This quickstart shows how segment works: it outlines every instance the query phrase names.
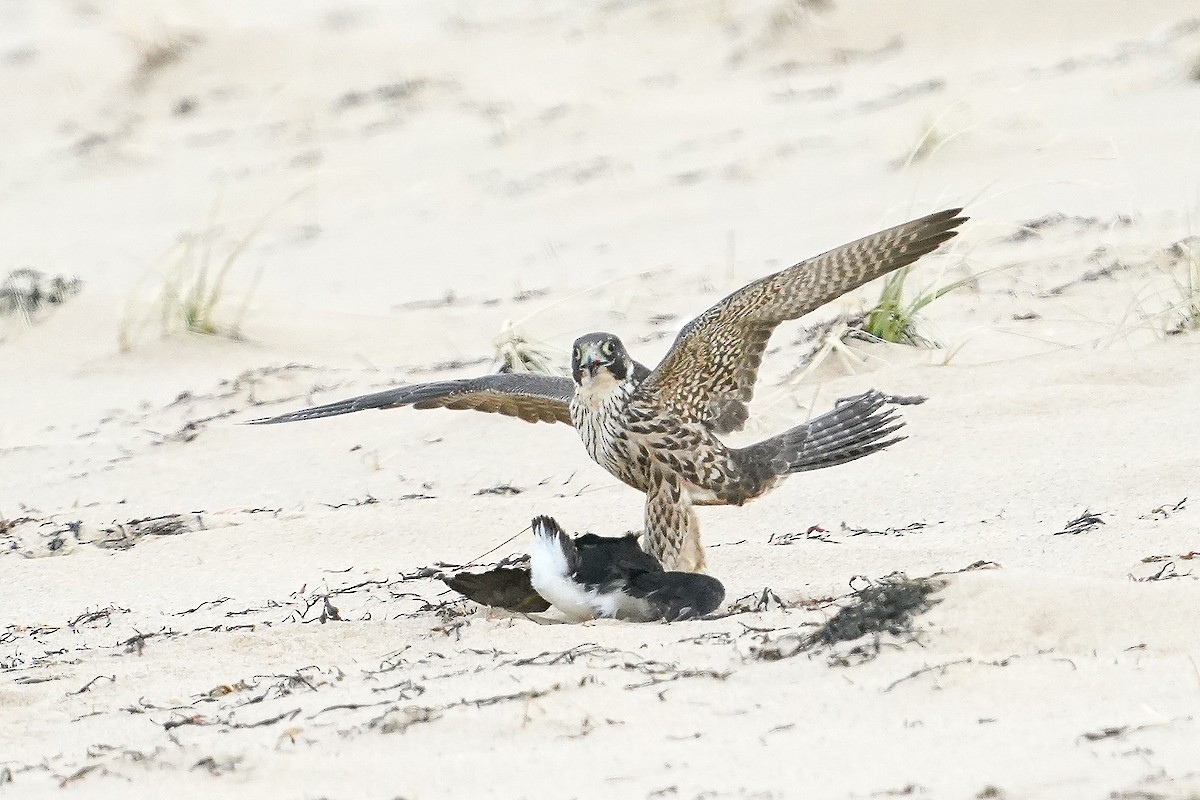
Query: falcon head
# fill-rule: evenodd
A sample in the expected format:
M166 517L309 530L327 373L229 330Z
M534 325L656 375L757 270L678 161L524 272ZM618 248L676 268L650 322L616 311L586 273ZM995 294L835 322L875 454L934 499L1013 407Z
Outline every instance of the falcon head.
M577 339L574 344L572 358L572 374L576 385L584 385L585 380L589 382L607 374L619 382L625 381L633 371L633 362L619 338L612 334L599 332L587 334Z

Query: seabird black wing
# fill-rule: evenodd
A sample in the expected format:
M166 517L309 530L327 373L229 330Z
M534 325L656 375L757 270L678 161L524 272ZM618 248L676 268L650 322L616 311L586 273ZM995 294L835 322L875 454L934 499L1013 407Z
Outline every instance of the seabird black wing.
M543 612L549 609L551 605L532 588L530 570L526 568L499 567L482 573L465 572L440 578L448 587L479 604L525 613Z
M629 596L645 600L656 611L656 618L672 621L698 618L714 611L723 602L725 593L723 585L719 580L708 575L697 573L657 571L636 574L629 576L624 590Z
M635 572L662 572L662 566L655 558L642 550L638 544L636 533L618 537L604 537L589 533L574 537L573 543L578 554L573 578L583 584L602 584L615 578L623 579Z

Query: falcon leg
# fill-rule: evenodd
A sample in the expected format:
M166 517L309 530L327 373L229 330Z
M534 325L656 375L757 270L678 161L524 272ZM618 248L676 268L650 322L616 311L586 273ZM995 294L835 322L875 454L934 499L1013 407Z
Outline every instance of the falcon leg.
M647 491L645 513L645 549L660 562L666 571L701 572L705 569L705 559L700 539L699 524L690 499L677 476L656 473L657 482Z

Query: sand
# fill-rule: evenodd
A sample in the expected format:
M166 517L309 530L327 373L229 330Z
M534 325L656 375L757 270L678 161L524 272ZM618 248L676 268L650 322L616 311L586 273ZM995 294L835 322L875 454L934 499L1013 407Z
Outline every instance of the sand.
M17 0L0 7L0 275L24 267L83 279L80 293L27 319L0 317L0 795L15 797L815 797L1194 798L1200 795L1200 436L1196 433L1200 338L1183 325L1189 252L1200 255L1200 135L1195 114L1200 23L1194 2L841 2L824 9L788 2L253 3L251 9L210 2L49 3ZM640 527L641 498L588 460L572 430L464 412L399 410L260 429L236 422L401 383L485 373L506 324L566 360L572 338L591 329L618 332L640 360L654 364L682 323L746 281L890 224L956 204L972 216L959 239L912 274L911 292L979 276L923 309L920 331L940 348L861 343L804 371L805 327L869 306L879 286L866 287L775 334L743 441L764 437L867 387L930 398L904 410L908 440L867 460L798 477L752 506L699 511L712 573L727 585L724 617L678 624L560 623L471 607L429 576L439 567L525 551L530 517L550 513L571 530L615 534ZM933 605L893 632L802 653L793 647L864 587L894 573L941 576ZM216 337L161 324L161 293L189 269L231 263L212 321Z

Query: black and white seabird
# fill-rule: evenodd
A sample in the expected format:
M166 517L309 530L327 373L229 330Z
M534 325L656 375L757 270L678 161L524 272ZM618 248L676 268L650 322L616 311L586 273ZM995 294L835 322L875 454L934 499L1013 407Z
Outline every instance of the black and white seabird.
M659 561L639 547L637 534L611 538L588 533L572 538L549 516L538 516L532 522L534 537L528 568L503 566L479 573L462 572L441 577L448 587L478 603L526 613L545 611L554 606L574 622L606 617L632 621L679 620L696 618L714 611L724 599L724 586L716 579L703 574L664 571Z
M604 537L586 533L573 539L549 516L539 516L532 521L534 540L531 552L531 583L536 592L571 619L614 618L633 621L676 620L696 618L712 612L724 600L724 587L717 579L703 574L683 572L665 572L658 561L639 547L636 534L619 537Z

